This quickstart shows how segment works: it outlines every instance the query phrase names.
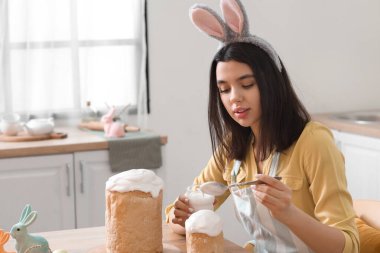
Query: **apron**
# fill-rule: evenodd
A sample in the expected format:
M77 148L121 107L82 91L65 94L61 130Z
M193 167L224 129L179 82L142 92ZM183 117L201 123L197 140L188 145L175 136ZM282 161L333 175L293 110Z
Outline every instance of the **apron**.
M311 249L283 224L270 215L269 210L263 205L255 200L254 194L251 187L240 188L236 186L230 189L233 199L235 207L235 211L238 219L245 229L253 239L250 243L255 244L255 253L276 253L280 252L293 253L309 253L313 252ZM277 168L280 154L277 151L273 156L270 168L269 175L273 177L276 176ZM236 178L240 169L241 161L235 160L231 174L232 183L236 183Z

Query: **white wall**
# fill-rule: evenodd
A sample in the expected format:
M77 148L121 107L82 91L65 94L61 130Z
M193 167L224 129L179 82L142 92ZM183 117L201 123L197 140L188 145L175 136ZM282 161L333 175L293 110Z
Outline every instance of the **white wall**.
M243 0L250 18L251 31L269 41L275 47L286 66L298 94L311 113L355 110L380 109L380 12L380 1L366 0L323 0L319 1L291 0ZM169 135L169 142L165 148L165 170L164 179L166 183L164 205L174 200L192 181L206 163L211 155L211 150L207 122L208 73L210 62L216 50L217 42L197 30L191 23L188 17L188 10L197 0L148 0L149 57L150 77L151 112L149 119L149 127L160 133ZM231 202L220 210L225 223L225 233L226 237L240 244L249 239L235 219ZM218 0L201 0L203 2L218 9Z

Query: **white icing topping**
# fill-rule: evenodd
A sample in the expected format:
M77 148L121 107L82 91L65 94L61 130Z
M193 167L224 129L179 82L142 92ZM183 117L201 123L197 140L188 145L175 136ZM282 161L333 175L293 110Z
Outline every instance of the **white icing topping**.
M134 191L136 190L148 193L151 193L152 197L156 198L159 194L160 191L163 187L163 180L155 174L152 170L142 169L133 169L122 172L110 177L106 183L106 190L110 191L125 192Z
M189 233L202 233L206 234L210 236L215 236L219 235L222 231L222 221L219 215L214 212L215 211L207 210L199 210L191 215L186 221L185 224L186 232Z
M204 193L199 190L194 191L190 191L188 190L185 195L189 199L189 203L192 208L197 211L203 209L215 210L214 209L213 205L215 197L211 195L207 194Z

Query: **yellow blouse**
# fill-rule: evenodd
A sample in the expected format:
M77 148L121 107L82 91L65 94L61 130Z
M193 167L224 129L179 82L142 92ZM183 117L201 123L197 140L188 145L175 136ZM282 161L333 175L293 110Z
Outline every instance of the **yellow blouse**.
M289 148L285 151L281 153L277 171L277 175L282 177L281 181L292 189L292 201L299 208L322 223L338 229L345 235L345 244L344 253L354 253L359 252L359 238L357 229L354 221L355 215L353 208L351 195L348 193L345 173L344 158L334 143L334 139L330 130L319 123L313 121L308 123L297 141ZM194 184L199 184L209 181L217 181L226 184L231 184L231 174L233 162L226 163L224 171L219 171L212 156L207 165L202 171L198 177L194 179ZM238 182L254 180L258 170L255 161L253 150L250 150L246 158L242 163L237 179ZM263 174L269 174L269 170L272 158L271 155L267 160L263 161ZM216 198L216 210L226 199L230 194L228 190L225 194ZM168 214L173 205L169 205L166 209L166 214Z

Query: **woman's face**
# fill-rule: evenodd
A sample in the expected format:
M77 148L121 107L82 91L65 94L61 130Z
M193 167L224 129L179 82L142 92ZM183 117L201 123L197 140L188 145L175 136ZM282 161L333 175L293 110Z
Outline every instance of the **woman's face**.
M258 128L261 116L260 95L259 89L250 67L246 64L235 61L230 61L226 62L218 62L216 69L216 76L217 84L223 104L231 117L242 126L247 127L251 127L253 131Z

